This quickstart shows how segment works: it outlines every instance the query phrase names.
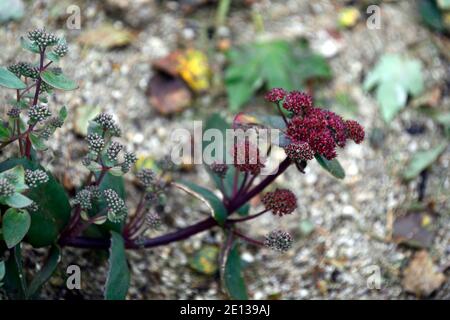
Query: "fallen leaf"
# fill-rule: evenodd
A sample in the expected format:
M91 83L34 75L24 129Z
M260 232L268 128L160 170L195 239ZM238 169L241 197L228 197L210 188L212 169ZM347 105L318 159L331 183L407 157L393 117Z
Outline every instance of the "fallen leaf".
M164 115L167 115L180 112L190 106L192 99L192 94L188 87L182 79L161 73L156 73L150 80L147 92L149 99L150 105L154 107L158 112Z
M414 294L419 297L427 297L442 286L446 278L444 274L438 271L427 251L423 250L415 254L415 255L408 266L404 271L402 284L405 290L406 291Z
M427 212L410 212L405 215L397 218L394 220L392 239L395 243L402 244L417 248L426 248L431 247L435 234L434 216Z
M200 92L204 91L208 89L210 85L210 79L211 71L209 67L208 60L207 56L201 51L192 49L187 49L183 54L178 56L178 71L180 75L193 91Z
M211 245L206 245L196 252L194 253L193 257L189 260L189 264L191 268L200 273L207 275L211 275L215 274L218 270L218 263L219 247Z
M78 41L80 44L85 45L91 47L97 47L108 50L111 49L124 47L128 45L135 39L135 35L128 29L125 28L121 29L117 28L110 24L104 24L97 28L85 31L79 36Z

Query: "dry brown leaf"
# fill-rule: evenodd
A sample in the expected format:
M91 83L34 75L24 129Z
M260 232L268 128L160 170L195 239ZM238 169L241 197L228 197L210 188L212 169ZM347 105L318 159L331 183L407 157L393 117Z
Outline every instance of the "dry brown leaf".
M97 28L86 31L82 33L78 39L78 42L83 45L94 47L98 47L104 49L108 49L119 48L124 47L130 44L135 38L135 36L132 32L125 28L123 29L119 29L110 24L104 24Z
M446 279L444 274L438 271L427 251L423 250L415 254L415 255L406 269L405 268L402 284L405 290L406 291L414 294L419 297L426 297L439 288L440 288Z
M157 73L152 78L149 83L147 94L149 97L149 102L156 110L162 114L167 115L180 112L189 106L192 100L192 94L184 81L177 77L173 77L161 73Z

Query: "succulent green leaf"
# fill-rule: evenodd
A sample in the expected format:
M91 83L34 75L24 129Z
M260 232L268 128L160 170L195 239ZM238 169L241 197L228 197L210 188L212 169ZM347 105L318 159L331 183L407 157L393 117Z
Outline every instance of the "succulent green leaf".
M8 259L5 263L5 268L4 287L10 299L25 299L27 287L25 275L23 273L23 265L22 261L21 248L19 244L10 250L10 255Z
M180 181L179 184L175 184L178 188L183 189L187 192L190 193L199 199L207 205L211 212L212 217L216 220L219 225L223 226L227 218L227 211L222 201L211 191L198 185L191 182L185 181Z
M228 293L231 299L238 300L248 300L248 296L245 281L242 272L241 260L239 251L239 247L237 242L229 251L225 261L225 267L222 275L226 290Z
M60 249L57 245L53 245L50 250L47 260L42 268L38 272L34 277L29 286L27 292L27 297L33 298L37 295L39 291L42 287L50 278L56 269L61 257L61 253Z
M1 86L12 89L24 89L26 88L26 84L19 79L16 75L5 68L4 67L0 67L0 86Z
M321 155L316 154L315 157L318 163L327 171L332 175L337 178L340 179L344 179L345 177L345 172L341 165L337 159L328 160L324 157Z
M67 78L64 74L57 74L50 70L47 70L41 73L41 79L48 84L53 87L57 89L68 91L74 90L78 88L78 87L77 83L72 80Z
M8 248L12 248L22 241L29 229L31 222L30 216L26 210L18 210L14 208L9 208L6 212L3 218L2 223L3 238Z
M47 150L48 148L45 143L44 139L43 139L32 133L29 136L33 146L36 150L41 151Z
M12 195L8 197L5 198L5 204L13 208L24 208L32 204L34 202L27 197L17 192Z
M20 40L22 48L33 53L40 53L39 47L38 46L27 39L23 37L21 37Z
M105 290L105 299L110 300L124 300L128 291L130 280L130 272L128 267L126 258L124 241L121 235L117 232L111 231L111 243L109 261L109 267L106 285Z
M61 231L66 225L70 217L71 208L68 197L62 185L55 179L51 173L47 172L50 181L42 184L37 188L30 189L27 193L27 197L21 200L24 206L31 204L31 200L37 204L38 210L31 215L31 224L26 239L29 243L35 247L41 247L53 244L59 235ZM37 163L24 159L10 159L0 164L0 173L19 165L26 169L36 170L37 169L46 170Z

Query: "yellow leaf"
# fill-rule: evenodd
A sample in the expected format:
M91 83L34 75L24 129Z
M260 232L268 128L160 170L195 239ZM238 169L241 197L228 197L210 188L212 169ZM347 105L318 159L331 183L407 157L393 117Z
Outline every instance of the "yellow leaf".
M200 92L209 89L210 85L210 76L211 72L209 67L208 60L206 55L200 51L192 49L188 49L184 54L179 56L178 61L178 71L180 75L183 79L189 86L193 91Z

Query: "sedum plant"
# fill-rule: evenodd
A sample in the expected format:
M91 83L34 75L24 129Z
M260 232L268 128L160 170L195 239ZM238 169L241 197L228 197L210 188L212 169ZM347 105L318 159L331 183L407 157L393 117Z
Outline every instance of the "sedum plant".
M0 202L1 206L0 259L0 285L10 298L24 299L37 297L40 289L50 278L60 261L61 249L68 246L90 249L109 250L109 266L105 292L105 299L125 299L128 290L130 275L125 251L160 246L185 239L212 228L220 229L224 234L220 259L222 286L232 299L248 299L241 269L239 247L241 241L283 252L289 250L294 239L285 230L271 230L264 239L252 238L240 225L272 212L275 220L291 214L297 209L297 198L289 189L274 189L264 192L274 181L290 167L295 166L301 174L311 160L315 160L337 178L343 178L345 174L337 159L337 148L344 148L349 139L360 144L364 138L364 129L354 120L344 120L333 112L315 107L310 96L298 91L287 92L282 89L273 89L267 93L266 100L273 103L280 115L260 116L239 114L231 127L247 129L257 127L277 128L282 132L281 146L287 155L275 171L267 175L261 174L266 165L265 159L272 149L271 144L263 151L258 145L256 154L251 155L252 142L246 139L235 143L231 151L233 163L215 162L207 168L221 195L211 190L188 181L172 179L173 163L165 157L159 164L159 173L146 169L138 171L133 178L139 189L140 195L137 205L127 204L123 175L131 173L137 157L116 140L122 133L112 114L101 113L90 122L86 139L88 151L82 161L88 172L83 185L71 196L57 180L39 161L39 153L46 150L45 143L57 129L62 126L67 115L66 107L57 109L49 103L48 96L57 90L72 90L77 88L76 83L66 77L56 63L69 51L65 41L42 29L36 29L20 40L22 47L37 55L37 64L22 62L0 69L0 85L12 89L16 98L6 102L9 108L0 127L0 134L2 154L12 155L0 163ZM210 215L190 226L155 237L146 237L146 230L159 228L162 223L159 211L170 188L177 188L207 204ZM48 248L48 257L44 266L33 276L23 268L21 248L24 241L36 248ZM256 213L249 214L249 200L260 193L263 209ZM225 120L216 115L208 121L208 126L223 130L229 127Z

